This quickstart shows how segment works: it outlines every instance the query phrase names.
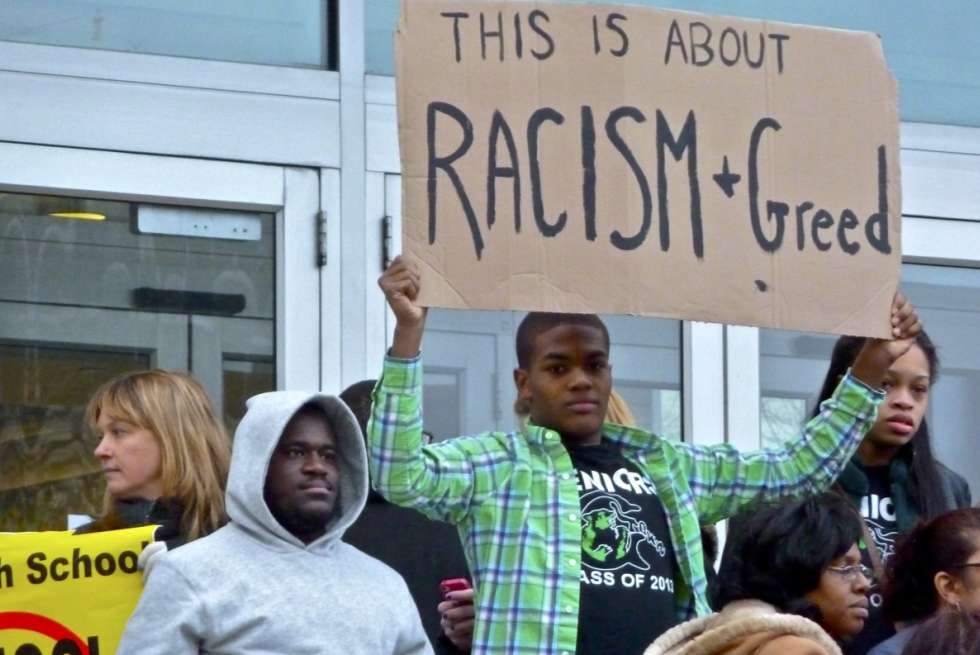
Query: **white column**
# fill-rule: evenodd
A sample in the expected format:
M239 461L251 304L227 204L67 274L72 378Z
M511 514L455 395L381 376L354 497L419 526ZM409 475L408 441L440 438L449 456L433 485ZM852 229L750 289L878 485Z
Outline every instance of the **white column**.
M683 433L685 442L697 444L712 444L723 443L725 439L724 340L723 326L719 324L685 321L683 325L682 353L683 371L683 396L684 418Z
M729 325L725 327L725 339L726 424L727 441L740 450L757 450L760 446L760 383L759 328Z
M341 129L340 217L328 217L331 227L328 238L340 239L342 253L339 261L328 262L328 266L341 266L340 299L326 294L321 298L323 315L342 312L343 322L338 360L324 360L323 379L337 379L339 389L376 373L373 366L369 369L367 365L368 341L368 280L363 266L367 257L377 257L376 253L369 253L367 233L375 221L365 213L365 45L365 10L363 0L338 0Z

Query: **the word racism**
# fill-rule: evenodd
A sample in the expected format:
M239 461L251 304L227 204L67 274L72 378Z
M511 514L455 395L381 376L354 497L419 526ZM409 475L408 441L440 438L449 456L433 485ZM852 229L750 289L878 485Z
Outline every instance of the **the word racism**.
M645 243L653 223L653 203L656 196L659 249L666 252L671 248L671 225L669 209L668 156L675 162L685 162L692 252L698 259L705 257L705 223L701 203L702 192L698 166L697 115L691 110L681 126L673 129L662 111L656 109L654 135L645 143L629 143L620 127L621 122L646 123L649 117L638 107L622 106L612 110L603 118L599 132L593 107L582 105L577 126L565 127L567 116L553 107L540 107L519 123L527 150L519 150L512 122L498 109L492 110L485 144L488 154L484 184L480 189L468 188L458 168L477 140L472 119L461 109L448 102L433 101L428 104L426 127L427 158L428 242L437 242L439 209L438 204L440 177L451 184L467 222L477 260L481 258L486 242L474 207L473 194L482 192L486 207L485 224L488 230L495 225L498 207L498 183L510 182L514 233L521 233L524 189L530 194L533 224L543 237L555 237L569 227L568 208L550 212L545 208L540 143L542 129L563 129L579 139L581 159L581 227L584 240L595 241L601 236L596 201L598 178L596 163L597 132L603 134L631 171L641 197L642 217L639 228L632 235L613 228L606 237L614 247L626 251L638 249ZM781 199L760 199L759 152L767 135L773 138L783 127L774 117L764 117L757 122L748 139L746 170L748 189L747 214L755 241L764 252L775 253L783 247L788 224L794 226L795 246L800 252L810 247L827 252L836 246L843 252L854 256L862 249L862 241L883 255L891 253L888 226L888 171L885 145L877 147L877 210L862 221L854 210L844 207L837 216L808 199L791 202ZM639 163L638 149L651 148L656 152L656 170L647 172ZM721 180L728 173L716 175L715 180L731 198L730 181ZM460 135L448 146L444 134ZM446 209L443 216L456 213Z

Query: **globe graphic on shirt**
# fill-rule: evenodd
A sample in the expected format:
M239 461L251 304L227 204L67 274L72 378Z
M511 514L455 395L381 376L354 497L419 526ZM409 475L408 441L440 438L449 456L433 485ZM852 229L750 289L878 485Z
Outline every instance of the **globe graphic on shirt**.
M587 564L596 569L611 571L630 566L645 571L650 569L649 555L650 547L661 557L666 557L666 546L650 532L645 522L636 517L642 511L641 507L618 496L601 491L594 491L583 495L581 520L582 534L582 545ZM649 548L641 548L645 543Z

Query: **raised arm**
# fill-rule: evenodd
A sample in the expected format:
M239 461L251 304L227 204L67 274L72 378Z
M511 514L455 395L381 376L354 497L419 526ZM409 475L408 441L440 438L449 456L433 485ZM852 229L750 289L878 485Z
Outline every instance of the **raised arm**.
M510 459L505 440L491 435L459 438L424 448L422 438L422 368L420 351L426 311L417 301L420 284L418 268L411 262L398 256L378 281L396 318L396 327L392 346L385 360L384 371L373 393L372 415L368 425L368 455L373 487L393 503L417 509L430 517L457 523L463 521L472 506L497 491L510 470Z
M384 294L387 302L396 318L396 325L392 345L389 353L392 357L400 359L413 359L419 355L424 331L427 309L419 305L417 301L421 285L418 267L413 261L397 256L379 279L378 283Z
M890 366L909 350L921 328L916 311L900 292L892 303L893 340L869 339L831 397L822 404L819 413L804 428L801 436L783 448L743 453L727 445L707 447L680 446L679 453L702 522L707 523L727 518L746 506L759 501L774 501L817 494L832 485L875 421L878 406L885 396L879 388Z

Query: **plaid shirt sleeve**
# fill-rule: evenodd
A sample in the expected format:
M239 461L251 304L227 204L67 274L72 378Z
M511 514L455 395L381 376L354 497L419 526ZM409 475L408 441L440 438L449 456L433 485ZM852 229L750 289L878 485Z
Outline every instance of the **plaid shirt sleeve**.
M702 447L690 445L679 445L680 465L684 470L697 506L697 513L702 523L712 523L732 516L747 505L759 501L769 502L818 494L831 486L855 452L862 439L875 421L878 406L884 398L884 393L867 386L848 372L831 397L822 404L818 415L807 423L801 436L781 449L769 449L743 454L729 445Z
M463 523L472 507L494 495L503 485L512 468L512 458L507 448L506 435L494 433L470 437L459 437L429 446L422 446L422 365L420 356L413 359L401 359L388 356L385 360L383 373L374 390L372 412L368 425L368 453L371 481L375 489L391 502L416 509L431 518L454 523Z

